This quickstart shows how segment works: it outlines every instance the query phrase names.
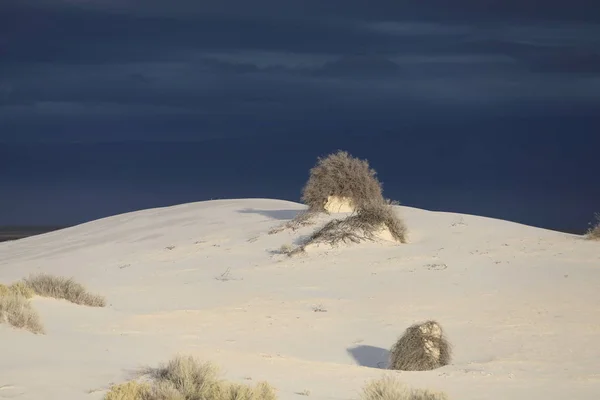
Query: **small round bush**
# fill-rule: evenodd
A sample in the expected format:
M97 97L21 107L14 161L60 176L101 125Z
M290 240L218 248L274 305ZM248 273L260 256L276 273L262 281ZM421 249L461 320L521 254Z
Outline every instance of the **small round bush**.
M302 200L312 211L320 212L325 211L325 205L331 196L349 200L355 210L374 204L381 204L385 203L382 193L382 186L376 177L376 171L370 168L368 161L355 158L344 151L339 151L324 158L319 158L316 165L311 169L309 179L303 189Z
M420 324L415 324L409 327L393 346L390 352L390 362L389 369L408 371L423 371L432 370L449 364L451 359L451 346L444 336L441 326L435 321L430 320Z

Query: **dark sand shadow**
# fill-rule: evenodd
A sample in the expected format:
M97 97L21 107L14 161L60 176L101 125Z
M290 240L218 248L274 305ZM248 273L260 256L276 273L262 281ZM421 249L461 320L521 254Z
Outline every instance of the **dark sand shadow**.
M240 213L249 214L257 214L265 216L273 219L280 220L290 220L294 218L302 210L265 210L257 209L248 208L237 211Z
M351 356L352 356L358 365L366 367L386 369L388 365L389 353L388 349L365 345L361 345L346 349Z

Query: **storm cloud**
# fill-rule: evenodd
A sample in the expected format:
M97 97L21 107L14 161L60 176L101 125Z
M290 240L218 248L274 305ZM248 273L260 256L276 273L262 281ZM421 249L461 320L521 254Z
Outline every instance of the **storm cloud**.
M341 148L370 160L384 183L386 195L413 206L504 218L554 229L580 231L597 209L600 193L596 178L600 93L600 26L598 6L587 0L556 1L488 0L382 0L372 3L361 0L227 0L213 1L177 0L3 0L0 5L0 189L0 224L74 223L137 209L222 197L272 197L298 201L299 189L316 157Z
M600 100L600 28L584 10L585 2L570 2L569 11L550 1L541 10L520 2L452 2L452 7L441 1L418 2L381 1L374 7L358 1L251 2L235 1L206 2L186 1L27 1L4 1L0 21L0 140L77 138L81 140L213 137L283 133L309 129L304 120L312 120L312 130L351 123L353 116L389 129L406 118L434 113L450 117L463 114L481 115L585 112Z

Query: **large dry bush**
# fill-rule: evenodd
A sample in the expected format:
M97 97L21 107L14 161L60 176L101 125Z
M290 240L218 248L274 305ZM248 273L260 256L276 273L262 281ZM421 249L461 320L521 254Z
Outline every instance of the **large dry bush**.
M286 254L294 255L305 250L308 245L322 243L328 244L334 246L340 243L346 243L350 242L357 243L368 240L372 241L376 239L378 233L388 230L394 240L401 243L406 243L406 236L407 230L405 225L401 219L395 213L392 206L384 203L385 204L372 205L358 210L351 215L343 219L334 219L315 231L306 239L302 245Z
M389 369L409 371L423 371L432 370L449 364L451 359L451 345L445 337L440 324L435 321L430 320L423 323L413 325L406 329L405 333L399 338L390 351L390 362Z
M17 328L29 330L34 333L43 333L44 331L38 314L32 307L28 299L24 296L18 293L7 290L7 291L0 294L0 323L7 323Z
M339 151L324 158L318 158L317 164L310 170L309 178L303 189L301 200L313 211L318 212L326 211L324 207L330 196L334 196L343 199L349 199L356 210L372 204L380 204L385 202L382 195L382 187L376 176L376 171L370 168L368 161L355 158L344 151Z
M76 304L94 307L104 307L106 303L105 299L99 295L89 293L84 286L76 282L72 278L59 277L47 274L41 273L39 274L30 276L29 278L24 279L25 284L33 290L38 295L44 297L49 297L59 299L63 299Z
M586 235L587 238L591 240L600 240L600 213L596 213L595 216L596 221L588 231Z
M260 382L253 386L225 381L218 378L218 370L212 363L202 363L190 356L178 356L160 368L148 370L152 382L144 383L132 382L113 386L106 396L104 400L277 400L275 389L266 382Z
M359 400L447 400L448 398L445 393L424 389L414 389L407 386L395 378L390 376L386 376L378 380L371 381L364 387Z

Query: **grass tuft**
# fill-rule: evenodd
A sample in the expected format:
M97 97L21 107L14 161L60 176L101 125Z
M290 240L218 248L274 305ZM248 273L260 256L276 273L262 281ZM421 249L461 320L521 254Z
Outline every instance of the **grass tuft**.
M258 382L255 386L251 386L238 383L225 382L220 385L223 389L220 398L214 400L276 400L277 396L274 388L266 382Z
M395 378L390 376L386 376L380 379L371 381L364 387L359 400L448 400L448 396L444 393L425 389L414 389L410 388Z
M19 295L27 299L31 298L35 295L34 291L23 282L21 280L10 285L6 285L0 284L0 296L8 295L10 294Z
M168 382L180 393L187 399L197 395L200 398L207 398L215 389L215 382L217 382L218 368L214 365L210 363L200 363L191 356L177 356L162 367L153 371L153 377L157 382L162 382L165 387L170 386L165 382Z
M140 400L147 399L151 392L150 393L151 386L147 383L142 383L135 381L132 381L120 384L111 386L109 392L105 395L104 400Z
M190 356L178 356L159 368L148 370L152 382L145 384L140 384L132 382L112 387L105 397L105 400L277 400L275 389L266 382L260 382L253 386L225 381L218 378L218 368L211 363L202 363ZM113 392L123 394L122 397L108 397L114 395Z
M156 381L158 382L153 382L148 392L144 396L141 400L189 400L184 395L175 388L174 384L168 381ZM137 399L130 399L133 400L139 400ZM210 398L205 400L211 400Z
M28 299L20 294L14 293L7 293L3 294L0 294L0 323L7 323L15 328L24 329L37 334L44 333L44 329L40 321L39 315L37 313L32 307Z
M66 300L75 304L93 307L103 307L107 304L103 296L89 293L84 286L76 282L71 278L59 277L42 273L41 274L33 275L28 278L24 279L26 285L32 289L39 296Z

